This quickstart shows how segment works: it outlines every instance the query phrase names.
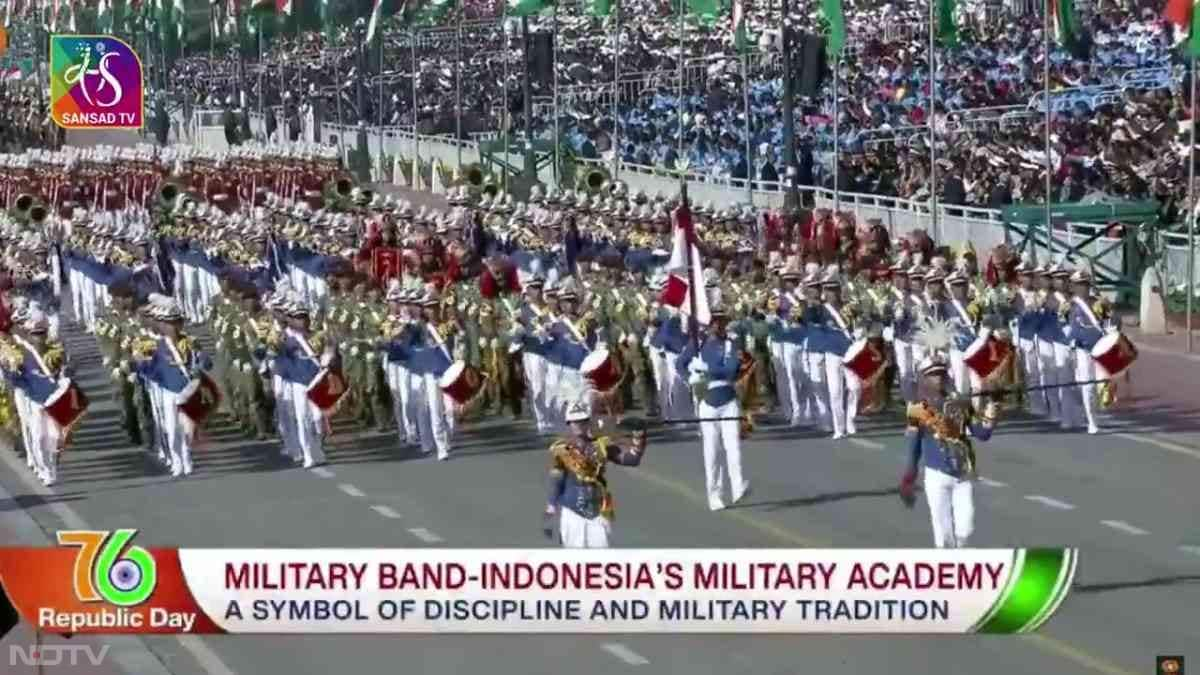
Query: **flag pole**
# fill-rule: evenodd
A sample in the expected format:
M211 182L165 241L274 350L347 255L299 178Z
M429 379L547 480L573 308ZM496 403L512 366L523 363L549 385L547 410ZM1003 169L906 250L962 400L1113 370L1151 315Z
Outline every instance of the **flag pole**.
M834 214L840 213L840 138L839 129L840 107L839 74L842 54L840 50L834 59L833 88L834 101L833 110L834 160L833 172Z
M686 0L676 0L679 17L678 22L678 72L677 93L678 97L677 112L678 129L677 150L677 162L684 162L684 90L685 62L684 42L685 24L684 17ZM686 200L686 176L684 171L680 171L681 199Z
M501 131L503 135L503 149L504 157L502 165L501 187L505 193L508 189L508 168L510 143L508 82L509 78L509 39L507 19L507 0L502 7L502 26L503 92L502 98L503 102L501 120Z
M930 0L929 5L929 51L928 55L930 76L929 85L929 102L928 121L930 146L929 150L930 164L929 183L931 228L930 235L934 241L939 241L938 230L937 160L935 113L936 103L936 29L935 14L937 2Z
M1188 278L1185 325L1187 334L1186 343L1187 352L1191 353L1193 349L1193 307L1195 292L1195 266L1197 253L1195 241L1196 217L1195 192L1195 159L1194 155L1196 140L1197 110L1196 97L1197 93L1196 76L1197 55L1189 45L1190 57L1190 115L1192 122L1188 153L1189 173L1188 202L1190 213L1188 224L1188 255L1187 272Z
M462 77L462 29L463 9L461 5L456 10L456 41L455 78L456 150L458 171L461 177L463 162L462 123L462 93L461 89Z
M746 198L748 204L753 205L754 166L753 145L753 129L751 113L749 86L749 50L744 49L741 56L743 103L743 109L745 120L746 183ZM748 23L748 19L743 16L743 21Z
M265 93L264 78L264 73L266 66L264 60L263 36L262 31L263 20L260 15L257 19L257 28L259 69L258 88L259 112L262 119L264 134L264 142L266 139Z
M416 45L417 35L415 26L410 26L411 85L412 107L413 167L412 187L415 189L420 184L419 180L420 164L418 128L418 69Z
M1043 76L1044 114L1044 139L1045 161L1045 196L1044 229L1046 238L1045 245L1045 252L1048 263L1052 253L1052 185L1051 124L1050 74L1050 55L1051 45L1050 38L1051 22L1050 15L1053 8L1051 4L1058 0L1046 0L1044 12L1043 42L1044 53ZM1036 238L1034 248L1036 252Z
M613 77L613 100L611 105L613 121L612 149L613 153L611 174L614 182L618 179L620 160L620 131L618 102L619 98L620 46L622 9L620 0L616 0L613 32L614 36Z
M560 141L559 104L559 89L557 67L558 17L559 3L555 2L553 8L552 51L552 109L554 121L553 131L554 137L554 174L555 184L559 186L560 178Z

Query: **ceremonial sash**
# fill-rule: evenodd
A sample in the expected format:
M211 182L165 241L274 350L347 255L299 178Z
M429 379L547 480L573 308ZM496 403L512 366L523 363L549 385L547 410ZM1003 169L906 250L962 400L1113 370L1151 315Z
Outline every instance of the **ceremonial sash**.
M570 331L579 343L585 343L585 338L581 334L579 330L571 320L566 316L564 315L559 318Z
M426 327L429 333L433 338L435 342L448 360L452 361L454 360L447 348L442 337L434 324L427 322Z
M169 350L178 367L186 373L189 369L181 354L171 338L164 336L164 341L168 347Z
M289 330L290 333L304 351L307 357L315 361L318 360L314 350L313 350L305 336L293 330Z
M964 325L971 329L974 333L973 323L969 315L958 300L952 298L951 301Z
M828 303L826 303L825 307L838 326L845 334L850 335L851 333L846 322L838 310Z
M38 350L32 345L19 336L12 336L24 346L33 357L37 363L40 369L44 372L46 376L51 378L55 376L48 367Z
M1078 297L1074 297L1072 302L1081 308L1089 320L1094 326L1095 328L1103 333L1104 329L1092 310L1085 301Z

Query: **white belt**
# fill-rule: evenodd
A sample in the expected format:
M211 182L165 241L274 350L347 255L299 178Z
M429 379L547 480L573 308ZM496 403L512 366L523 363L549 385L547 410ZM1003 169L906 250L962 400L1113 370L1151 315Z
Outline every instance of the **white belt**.
M722 387L728 387L733 385L728 380L712 380L707 383L708 390L716 389Z

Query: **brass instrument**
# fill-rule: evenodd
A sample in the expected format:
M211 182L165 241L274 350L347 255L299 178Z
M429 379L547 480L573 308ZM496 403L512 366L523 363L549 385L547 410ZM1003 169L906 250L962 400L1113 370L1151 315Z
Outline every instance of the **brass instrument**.
M604 167L594 166L579 177L577 188L592 194L597 194L610 183L611 176Z
M183 187L174 181L164 181L159 187L158 196L160 204L164 209L170 209L175 207L179 196L184 193Z

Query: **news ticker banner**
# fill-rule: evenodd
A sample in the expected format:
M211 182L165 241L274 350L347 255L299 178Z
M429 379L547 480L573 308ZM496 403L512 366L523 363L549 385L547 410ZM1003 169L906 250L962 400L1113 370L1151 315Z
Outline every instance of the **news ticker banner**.
M60 547L0 549L0 581L20 616L43 631L66 633L638 633L1021 633L1035 631L1053 615L1068 593L1076 568L1076 549L874 550L829 549L644 549L610 550L514 549L145 549L132 544L133 529L110 532L59 532Z

